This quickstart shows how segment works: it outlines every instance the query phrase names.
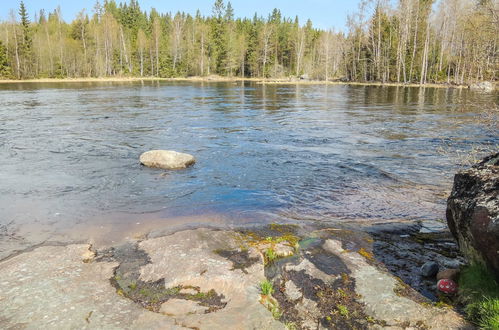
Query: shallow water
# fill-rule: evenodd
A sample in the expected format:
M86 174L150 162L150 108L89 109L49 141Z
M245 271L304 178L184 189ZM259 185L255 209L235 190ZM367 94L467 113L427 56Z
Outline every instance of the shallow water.
M88 221L103 227L130 226L154 220L158 226L180 225L209 213L206 222L240 224L266 221L356 219L442 219L445 209L445 192L450 189L453 173L458 167L457 151L468 151L476 144L497 145L499 138L496 133L486 130L473 119L490 102L497 102L497 95L471 93L469 90L389 87L302 85L262 85L247 83L189 83L146 82L140 83L3 84L0 89L0 239L26 240L27 236L50 239L60 231L79 228L81 240L92 234L80 232ZM171 149L192 154L198 159L196 165L186 170L173 172L145 168L139 165L138 156L149 149ZM463 103L467 104L466 111L458 110Z

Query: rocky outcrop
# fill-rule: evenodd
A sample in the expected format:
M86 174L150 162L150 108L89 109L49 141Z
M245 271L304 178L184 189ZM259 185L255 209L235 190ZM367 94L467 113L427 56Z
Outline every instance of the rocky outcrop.
M148 167L166 169L183 169L195 163L195 158L191 155L174 151L166 150L152 150L144 153L140 156L140 163Z
M459 171L455 176L453 189L447 203L447 220L449 228L459 244L460 249L468 259L485 264L499 276L499 152L486 158L468 170Z
M0 262L0 329L22 328L135 329L345 329L351 328L362 329L467 329L468 325L455 311L416 302L398 290L402 283L375 263L369 253L370 243L349 231L321 229L311 232L292 226L271 225L253 230L232 231L201 228L181 231L166 236L135 241L93 252L88 245L47 246L34 249ZM283 250L282 256L271 260L270 251ZM289 255L285 245L293 248L293 255Z

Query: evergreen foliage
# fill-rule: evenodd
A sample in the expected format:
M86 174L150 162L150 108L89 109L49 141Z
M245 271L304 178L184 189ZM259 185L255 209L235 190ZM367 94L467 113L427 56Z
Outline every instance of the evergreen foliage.
M0 78L11 78L11 72L8 60L7 52L5 47L2 42L1 40L0 43Z
M0 22L0 39L3 43L10 72L18 78L45 77L157 76L166 77L205 76L215 74L225 76L282 78L306 75L312 79L414 83L444 82L460 84L483 80L496 80L499 63L499 27L497 2L488 0L442 0L435 4L435 0L362 0L357 13L349 17L346 32L316 29L310 20L302 24L299 20L283 17L278 9L274 9L267 17L235 18L232 4L223 0L215 0L212 15L205 17L198 12L195 16L183 13L160 13L153 9L148 12L142 10L137 0L121 3L111 0L97 1L91 14L82 10L71 23L63 22L59 9L47 14L42 10L31 23L25 4L20 2L17 21Z

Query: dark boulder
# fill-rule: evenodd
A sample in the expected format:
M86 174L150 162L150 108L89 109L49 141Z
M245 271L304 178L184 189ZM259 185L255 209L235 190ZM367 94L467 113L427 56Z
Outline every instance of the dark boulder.
M449 228L453 235L457 239L460 249L469 260L485 264L499 277L499 152L486 158L469 169L458 172L455 176L453 189L447 203L447 220Z

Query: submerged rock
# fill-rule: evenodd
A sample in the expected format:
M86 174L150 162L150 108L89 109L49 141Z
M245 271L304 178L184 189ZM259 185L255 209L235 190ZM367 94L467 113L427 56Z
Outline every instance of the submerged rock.
M499 152L486 158L471 168L457 173L455 177L453 189L447 203L447 219L448 225L453 235L457 240L461 251L471 261L485 264L499 276Z
M168 150L152 150L144 153L140 156L140 163L148 167L166 169L183 169L195 163L195 158L191 155L174 151Z

